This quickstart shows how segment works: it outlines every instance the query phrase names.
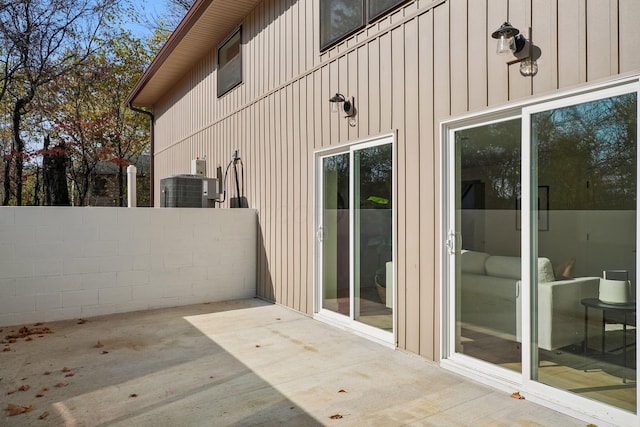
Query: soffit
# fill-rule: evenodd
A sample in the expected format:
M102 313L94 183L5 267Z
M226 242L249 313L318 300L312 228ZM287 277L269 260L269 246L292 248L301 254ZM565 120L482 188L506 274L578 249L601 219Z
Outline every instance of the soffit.
M256 5L260 0L197 0L136 84L126 100L126 105L143 106L152 106L209 51L219 45Z

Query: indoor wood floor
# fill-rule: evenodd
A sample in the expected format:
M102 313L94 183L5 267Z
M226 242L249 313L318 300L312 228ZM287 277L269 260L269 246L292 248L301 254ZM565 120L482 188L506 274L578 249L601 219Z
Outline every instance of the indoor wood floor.
M538 378L540 382L560 389L567 390L587 398L603 402L632 412L636 412L636 371L635 367L636 345L630 345L627 350L627 361L628 367L624 367L624 353L620 347L622 342L619 331L609 331L607 335L607 349L603 356L599 350L590 349L586 358L581 344L553 351L539 350L539 359ZM521 354L520 343L485 333L462 328L462 350L464 354L516 371L521 371Z

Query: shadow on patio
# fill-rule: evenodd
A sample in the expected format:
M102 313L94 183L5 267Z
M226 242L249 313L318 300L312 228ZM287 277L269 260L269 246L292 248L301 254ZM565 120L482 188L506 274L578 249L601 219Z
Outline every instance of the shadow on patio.
M195 425L401 425L409 423L420 425L507 425L527 423L538 425L580 425L584 423L528 402L511 399L508 394L490 389L443 370L419 357L392 350L308 318L291 310L256 299L250 299L89 318L85 324L76 320L47 323L53 334L34 335L3 346L11 349L0 353L0 401L3 411L0 415L0 424L8 426L41 425L91 426L96 425L190 426ZM5 409L9 403L32 408L30 412L10 417ZM5 327L1 333L3 337L19 328ZM48 416L42 420L37 419L46 412Z

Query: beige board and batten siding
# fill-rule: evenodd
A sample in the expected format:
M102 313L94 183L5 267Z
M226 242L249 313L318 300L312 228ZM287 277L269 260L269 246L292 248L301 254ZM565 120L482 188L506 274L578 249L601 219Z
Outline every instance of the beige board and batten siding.
M608 1L594 0L462 0L410 2L324 52L319 53L318 0L264 0L241 23L243 30L243 83L220 99L216 95L216 49L212 49L154 108L156 116L156 182L165 175L189 172L190 158L207 155L209 176L218 165L225 168L233 149L239 149L244 165L246 195L250 206L259 211L258 295L311 315L313 309L314 205L314 150L397 130L397 334L399 347L435 360L439 352L439 229L439 121L449 117L621 74L640 71L640 60L634 49L640 42L637 20L640 16L640 3L633 0ZM540 48L539 73L533 79L520 76L517 65L507 67L505 58L497 55L490 34L506 19L524 32L532 26L534 44ZM328 98L337 92L356 97L357 125L351 128L341 116L331 114Z

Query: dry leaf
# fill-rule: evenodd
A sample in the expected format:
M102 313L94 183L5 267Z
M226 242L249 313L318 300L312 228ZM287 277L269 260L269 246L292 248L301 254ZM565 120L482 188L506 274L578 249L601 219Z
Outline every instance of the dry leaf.
M46 371L42 374L45 375L49 375L52 373L50 371Z
M516 399L523 400L526 398L517 391L513 393L512 392L511 397Z
M30 336L26 338L25 341L31 341L34 339Z
M589 425L588 423L586 427L597 427L597 425L590 423Z
M25 391L29 390L30 386L26 384L24 385L23 385L17 389L7 392L7 395L9 395L13 394L18 391Z
M69 373L64 376L66 377L72 377L76 374L73 373Z
M279 317L277 317L276 320L281 320L281 318Z
M37 323L35 323L34 326L40 326L44 324L39 322Z
M13 416L29 412L33 409L31 405L27 406L14 405L14 404L9 403L6 409L9 413L9 416Z
M96 348L100 348L104 347L104 346L99 340L95 346Z
M339 419L343 418L343 416L339 414L335 414L329 417L331 419Z
M104 354L102 355L107 354L110 352L105 350L104 351L103 350L101 354Z
M260 348L262 346L258 345L255 345L256 348Z
M77 323L78 324L83 324L87 322L85 319L79 319Z
M39 417L39 419L44 419L48 417L49 415L50 414L46 411L42 413Z
M44 394L40 393L41 394L38 394L34 397L39 398L44 397Z
M65 367L62 370L62 372L71 372L72 370L71 368Z
M59 388L64 387L68 385L69 384L64 382L60 382L56 384L55 383L55 387Z
M340 393L346 393L346 390L342 389L341 389L337 392Z
M45 392L49 390L49 388L48 387L44 387L43 386L42 391L46 391Z
M138 396L137 394L133 393L129 395L130 398L134 398Z
M4 347L2 351L4 352L8 352L12 350L11 349L10 347Z
M208 378L213 379L216 377L213 375L212 375Z

